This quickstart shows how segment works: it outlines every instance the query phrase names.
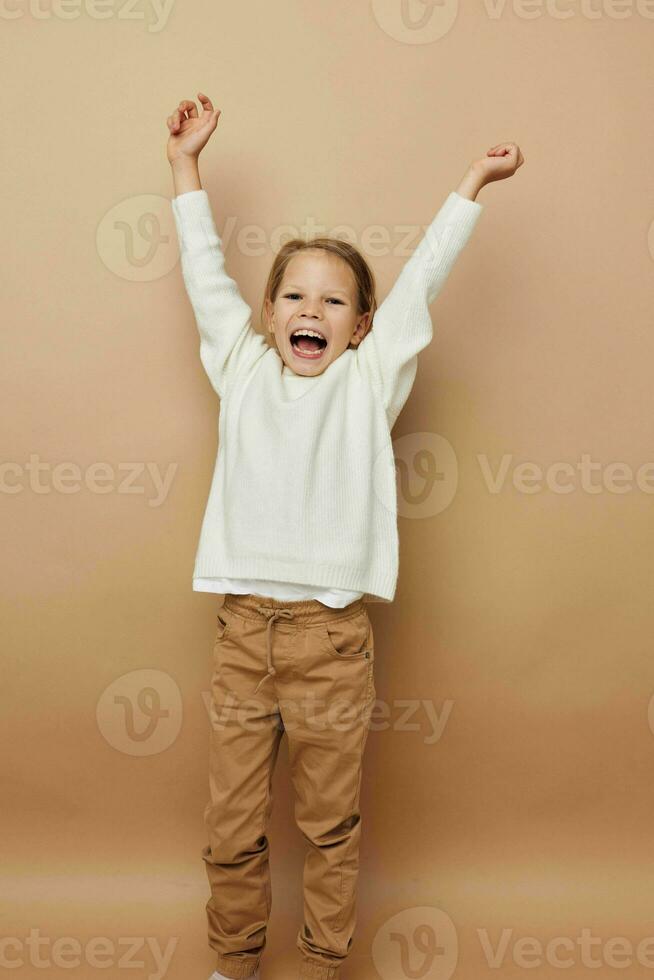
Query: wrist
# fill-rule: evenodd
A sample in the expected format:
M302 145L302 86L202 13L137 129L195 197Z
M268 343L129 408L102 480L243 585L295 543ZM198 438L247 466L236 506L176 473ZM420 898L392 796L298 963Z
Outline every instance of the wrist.
M461 196L465 197L471 200L475 200L476 196L486 183L485 176L478 163L474 162L468 168L456 192Z
M190 156L186 154L180 154L169 161L172 169L177 172L180 172L198 169L198 156Z
M175 196L191 191L202 189L197 156L180 155L172 160L170 162L175 194Z

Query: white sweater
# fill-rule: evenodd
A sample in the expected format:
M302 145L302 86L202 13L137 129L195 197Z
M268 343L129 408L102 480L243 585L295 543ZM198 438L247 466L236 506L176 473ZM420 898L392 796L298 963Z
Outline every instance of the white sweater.
M371 330L356 349L347 349L317 377L297 376L252 325L252 311L225 270L223 253L206 190L181 193L171 202L179 239L182 274L200 334L200 359L220 401L218 451L195 559L194 589L225 592L263 585L267 583L296 583L304 588L302 595L362 596L369 601L393 601L399 564L395 469L390 432L412 389L417 369L417 356L432 340L433 328L429 309L476 224L484 206L451 191L375 314Z

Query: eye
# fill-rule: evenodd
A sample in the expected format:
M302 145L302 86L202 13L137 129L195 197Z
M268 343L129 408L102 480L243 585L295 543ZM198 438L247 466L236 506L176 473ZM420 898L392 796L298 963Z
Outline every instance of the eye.
M293 293L288 293L284 294L284 298L292 299L300 296L300 294L296 292L291 292ZM335 297L331 297L327 300L339 305L344 305L342 301Z

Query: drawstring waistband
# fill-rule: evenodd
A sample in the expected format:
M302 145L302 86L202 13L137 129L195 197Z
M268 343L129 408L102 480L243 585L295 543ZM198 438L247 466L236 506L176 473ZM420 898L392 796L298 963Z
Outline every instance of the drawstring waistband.
M266 643L267 641L267 672L257 685L254 692L256 694L262 683L269 677L274 675L276 671L272 663L272 628L275 620L281 617L292 618L294 613L289 609L273 609L263 606L256 606L257 611L268 617Z
M343 621L365 612L366 607L362 599L358 599L343 608L328 607L317 599L289 600L284 601L251 593L245 594L226 593L224 602L225 610L231 610L244 622L256 622L263 615L267 620L267 670L255 689L255 694L267 678L275 675L276 671L272 662L272 629L275 621L282 618L294 619L294 627L305 628Z

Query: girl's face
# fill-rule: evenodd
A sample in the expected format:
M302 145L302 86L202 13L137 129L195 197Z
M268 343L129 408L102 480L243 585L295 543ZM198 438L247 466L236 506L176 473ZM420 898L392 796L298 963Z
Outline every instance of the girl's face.
M277 347L284 362L296 374L308 376L318 375L351 345L358 346L368 330L369 313L357 315L357 291L353 272L344 260L322 249L306 249L293 256L287 266L274 303L266 302L269 331L274 335ZM296 336L303 331L310 331L320 337Z

